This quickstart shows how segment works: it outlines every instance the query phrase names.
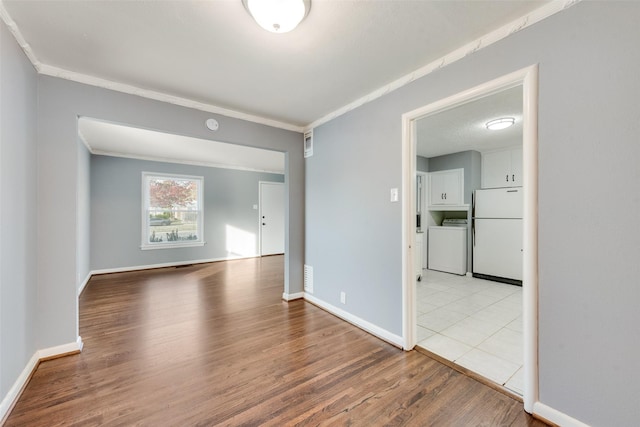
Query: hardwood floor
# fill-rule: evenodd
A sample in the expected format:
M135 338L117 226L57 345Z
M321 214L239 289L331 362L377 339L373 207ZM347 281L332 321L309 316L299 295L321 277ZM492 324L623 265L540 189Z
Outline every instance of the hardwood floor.
M94 276L80 298L80 332L85 344L83 353L41 363L6 422L6 426L103 425L131 425L162 426L256 425L449 426L545 426L522 411L522 404L418 352L404 352L303 301L283 302L283 256L277 256L173 268Z

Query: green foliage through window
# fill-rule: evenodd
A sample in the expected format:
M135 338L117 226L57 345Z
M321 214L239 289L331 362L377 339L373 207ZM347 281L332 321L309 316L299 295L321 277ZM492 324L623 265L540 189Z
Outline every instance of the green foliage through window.
M143 173L144 193L144 203L146 214L143 224L145 231L142 245L147 247L156 246L168 246L174 244L195 243L202 242L202 177L197 177Z

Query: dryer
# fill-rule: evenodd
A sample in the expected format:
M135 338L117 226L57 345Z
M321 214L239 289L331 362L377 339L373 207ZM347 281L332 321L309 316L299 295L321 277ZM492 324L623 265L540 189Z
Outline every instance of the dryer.
M445 219L442 226L430 226L428 229L428 269L462 275L466 274L467 266L467 219Z

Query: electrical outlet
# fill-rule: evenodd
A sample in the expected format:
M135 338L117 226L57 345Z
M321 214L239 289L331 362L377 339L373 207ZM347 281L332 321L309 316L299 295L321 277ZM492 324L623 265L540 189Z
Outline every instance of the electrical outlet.
M342 304L346 304L346 294L345 292L341 292L340 295L340 301Z

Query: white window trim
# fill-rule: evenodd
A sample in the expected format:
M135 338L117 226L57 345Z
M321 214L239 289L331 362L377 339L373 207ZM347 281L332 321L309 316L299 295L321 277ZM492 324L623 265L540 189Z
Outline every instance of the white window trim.
M142 194L141 231L141 242L140 249L145 250L168 249L188 247L199 247L205 245L204 236L204 201L203 197L204 191L204 177L179 174L152 172L142 171ZM169 242L153 243L149 243L149 217L148 213L149 209L148 184L150 178L168 178L185 179L198 181L198 225L197 223L199 239L194 241L184 241L173 243Z

